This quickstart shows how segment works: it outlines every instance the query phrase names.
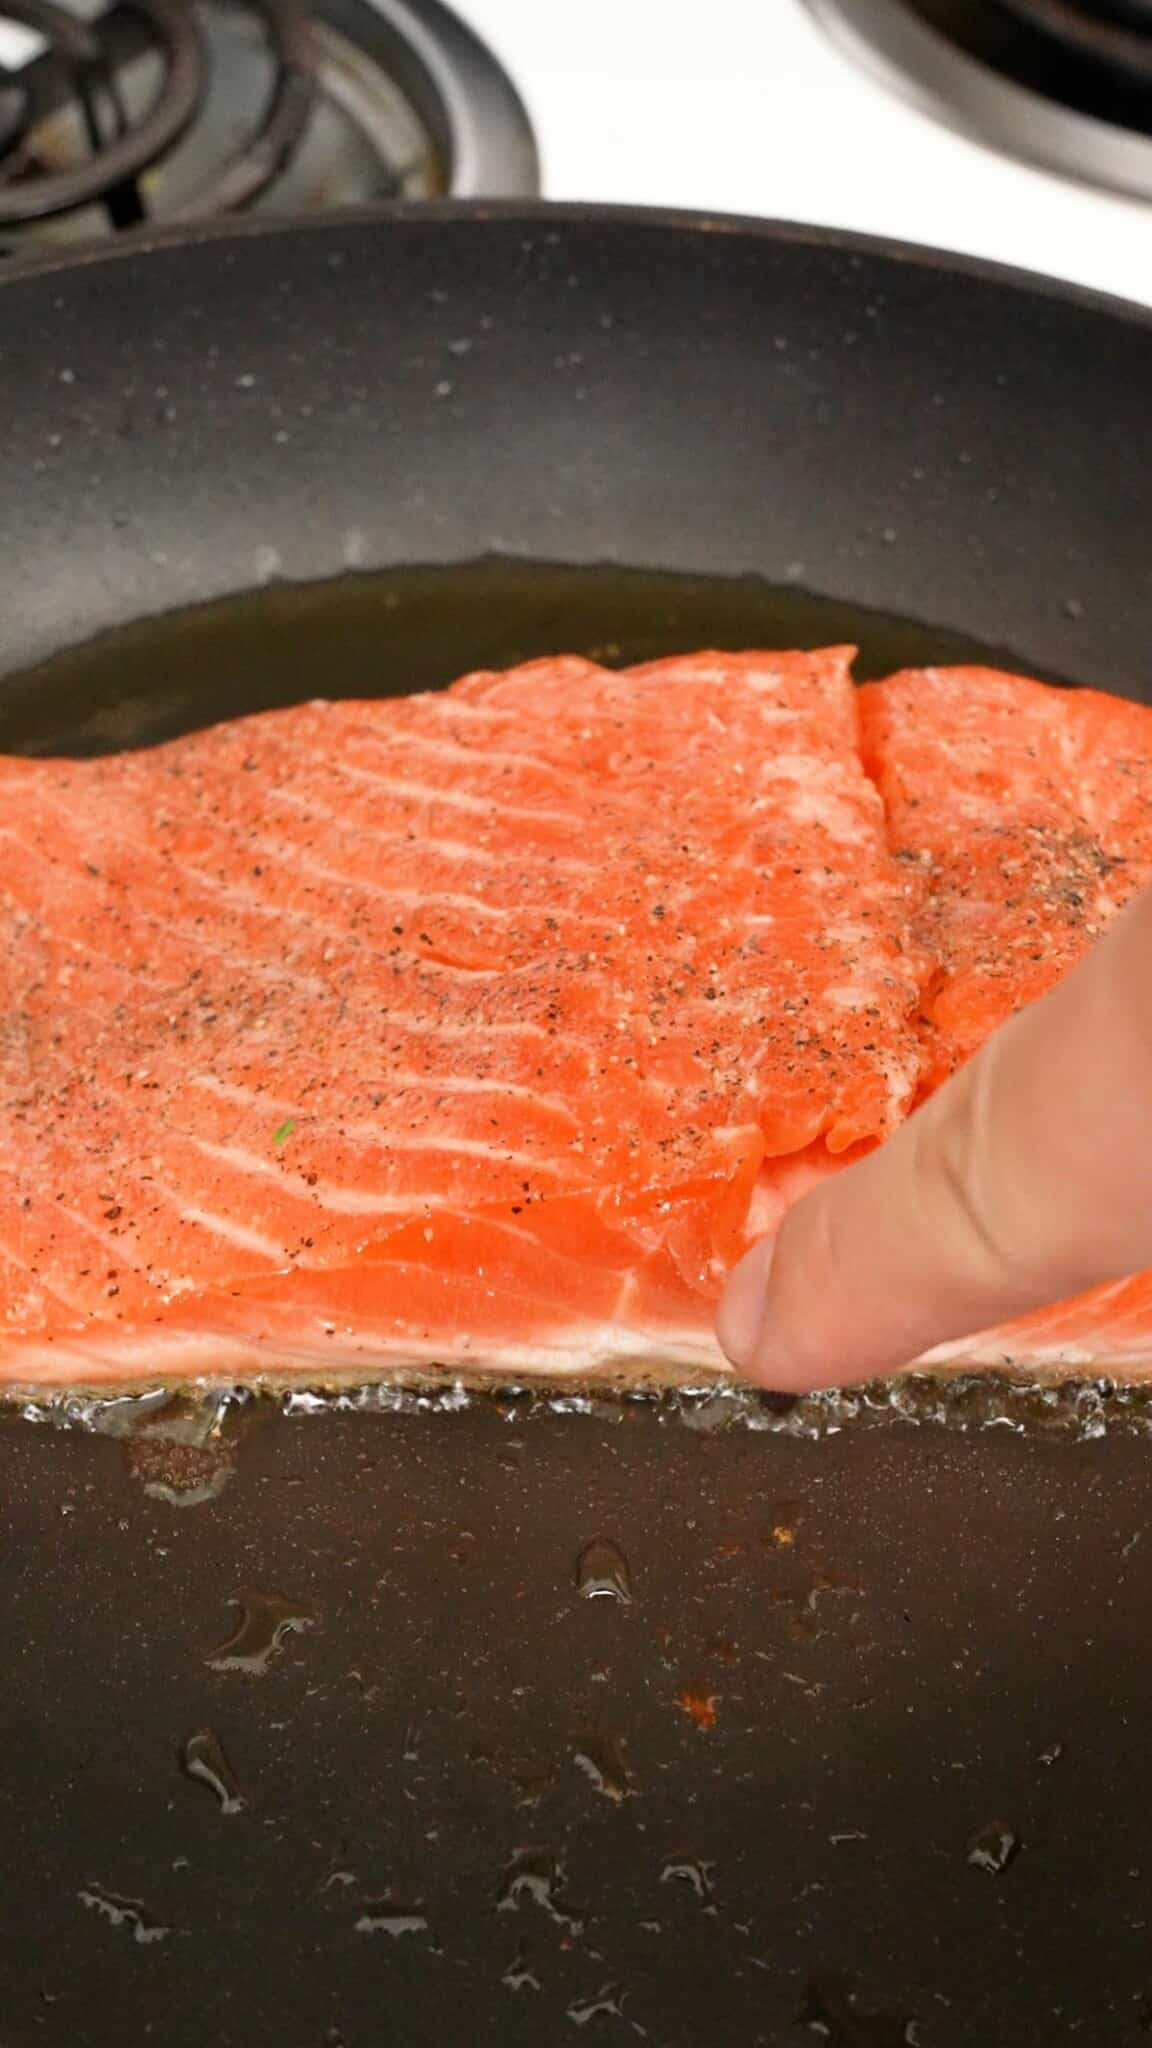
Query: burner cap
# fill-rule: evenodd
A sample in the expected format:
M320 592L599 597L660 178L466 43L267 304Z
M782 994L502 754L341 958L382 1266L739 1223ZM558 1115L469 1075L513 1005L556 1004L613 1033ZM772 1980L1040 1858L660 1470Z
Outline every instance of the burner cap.
M946 122L1009 153L1111 188L1152 198L1152 0L809 0L810 7L847 45L900 90Z

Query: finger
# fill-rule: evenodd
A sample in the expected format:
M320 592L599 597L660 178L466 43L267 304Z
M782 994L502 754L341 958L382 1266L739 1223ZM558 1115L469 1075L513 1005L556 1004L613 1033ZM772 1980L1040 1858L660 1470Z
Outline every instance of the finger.
M716 1321L721 1344L734 1364L760 1382L784 1390L845 1383L902 1366L937 1344L987 1330L1095 1284L1152 1266L1152 892L1132 906L1090 956L1055 991L1013 1019L879 1150L805 1196L785 1218L772 1247L755 1246L731 1276Z

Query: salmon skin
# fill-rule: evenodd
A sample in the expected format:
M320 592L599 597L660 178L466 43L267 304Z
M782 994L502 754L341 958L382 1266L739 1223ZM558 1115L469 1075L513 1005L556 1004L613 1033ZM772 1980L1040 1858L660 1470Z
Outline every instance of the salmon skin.
M808 1185L880 1141L1007 1014L1067 970L1152 868L1152 711L977 670L926 671L855 690L849 648L806 653L699 654L615 672L566 657L467 677L446 691L389 701L316 703L239 720L142 752L80 762L0 758L0 1380L9 1389L148 1384L189 1377L322 1383L416 1374L652 1383L724 1373L711 1315L726 1270ZM1022 1325L1005 1348L1024 1363L1095 1365L1147 1356L1152 1296L1143 1279ZM1003 1333L949 1356L1004 1356Z

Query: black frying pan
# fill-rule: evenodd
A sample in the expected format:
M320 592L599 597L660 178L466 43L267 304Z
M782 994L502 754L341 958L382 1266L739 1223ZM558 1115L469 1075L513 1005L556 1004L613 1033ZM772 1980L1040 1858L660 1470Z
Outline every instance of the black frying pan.
M206 1439L202 1414L152 1414L126 1436L15 1422L0 1433L1 2042L311 2047L645 2039L665 2048L736 2044L1137 2045L1152 2028L1151 1457L1144 1405L1076 1393L1048 1401L988 1387L737 1418L710 1403L558 1413L516 1398L453 1410L287 1417L249 1405ZM239 229L1 279L0 746L41 751L126 744L295 695L435 684L468 663L569 646L614 658L711 641L860 637L865 667L987 649L1056 678L1147 696L1152 669L1152 321L1129 308L986 269L809 231L566 209L490 210ZM577 1559L595 1541L627 1554L632 1600L581 1597ZM176 626L129 623L220 600Z

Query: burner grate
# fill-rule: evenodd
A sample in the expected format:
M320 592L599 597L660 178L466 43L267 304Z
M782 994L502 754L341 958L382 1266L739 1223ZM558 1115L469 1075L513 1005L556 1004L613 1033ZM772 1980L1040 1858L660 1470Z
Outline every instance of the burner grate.
M146 221L190 221L253 208L298 213L383 198L436 196L448 192L518 195L539 189L535 153L526 117L511 85L475 38L435 0L319 0L310 12L296 0L116 0L85 20L53 0L0 0L0 254L27 253L36 245L130 229ZM18 61L5 61L5 24L26 36Z
M179 209L176 217L205 217L248 208L281 172L300 144L311 112L316 91L316 54L307 20L294 0L247 0L264 24L273 56L274 74L272 88L252 139L235 150L215 177Z
M0 73L9 99L17 102L6 154L11 158L22 133L27 138L23 158L0 184L0 230L50 218L99 202L116 228L138 224L149 216L141 178L184 134L202 106L206 87L207 51L193 13L176 0L133 0L92 24L81 21L51 0L0 0L0 14L42 37L47 48L24 75ZM310 112L315 87L311 39L306 20L292 0L248 0L265 28L274 63L274 86L251 139L232 152L219 174L180 209L183 215L200 218L245 207L274 179L298 144ZM124 16L131 31L160 54L162 69L157 92L138 118L128 111L119 82L117 27ZM88 155L78 164L53 169L36 158L35 135L45 117L70 101L80 110Z
M0 186L0 228L45 219L97 201L104 202L113 225L125 225L146 217L138 183L139 175L181 136L198 109L204 85L204 54L192 17L173 0L133 0L164 57L163 87L141 120L130 122L100 28L82 22L51 0L0 0L0 15L43 38L45 51L21 73L0 73L9 93L22 99L24 119L21 133L10 140L5 180ZM74 99L81 113L88 155L78 163L54 167L38 156L35 139L44 120L57 104Z

